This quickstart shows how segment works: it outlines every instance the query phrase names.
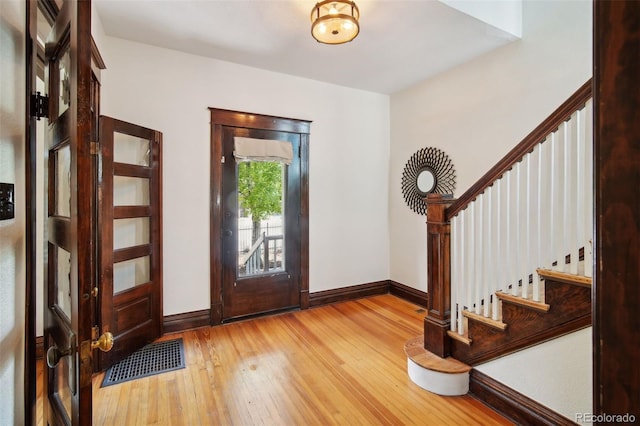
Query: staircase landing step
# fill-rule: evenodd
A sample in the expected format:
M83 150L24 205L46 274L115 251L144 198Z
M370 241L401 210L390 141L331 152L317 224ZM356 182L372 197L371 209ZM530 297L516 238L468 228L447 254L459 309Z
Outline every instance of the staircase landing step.
M548 312L550 308L550 305L540 302L534 301L530 299L526 299L518 296L515 296L511 294L498 291L495 293L498 299L502 301L507 301L511 303L526 307L542 312Z
M421 335L406 342L404 349L406 356L417 364L423 367L431 370L449 374L468 373L471 369L471 367L451 357L446 358L442 358L430 352L424 348L424 336Z
M424 349L424 336L421 335L406 342L404 349L407 356L407 367L408 375L415 384L426 390L440 395L451 396L458 396L468 393L469 385L469 373L471 367L451 357L445 358L441 358L434 354Z
M490 318L484 316L467 310L465 310L461 313L466 317L482 323L494 328L504 331L508 325L502 321L494 320Z
M562 272L539 268L536 271L540 277L564 283L577 285L585 287L592 287L592 279L593 278L579 275L575 275Z

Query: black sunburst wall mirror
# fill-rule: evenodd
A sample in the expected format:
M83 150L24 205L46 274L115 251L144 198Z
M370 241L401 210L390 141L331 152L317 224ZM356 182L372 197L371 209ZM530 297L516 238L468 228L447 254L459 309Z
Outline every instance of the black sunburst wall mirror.
M415 212L422 215L426 215L426 207L423 199L430 193L448 195L452 195L455 189L455 171L452 163L447 154L437 148L432 147L428 147L420 150L413 154L406 164L402 176L402 191L407 205Z

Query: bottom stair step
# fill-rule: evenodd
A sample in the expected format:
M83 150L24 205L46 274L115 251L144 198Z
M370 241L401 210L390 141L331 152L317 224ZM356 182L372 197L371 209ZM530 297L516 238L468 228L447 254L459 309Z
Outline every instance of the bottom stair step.
M469 373L471 367L457 360L450 357L446 358L442 358L428 351L424 347L424 336L421 335L406 342L404 348L407 359L408 374L412 381L424 389L437 394L449 396L463 395L467 393L469 388Z

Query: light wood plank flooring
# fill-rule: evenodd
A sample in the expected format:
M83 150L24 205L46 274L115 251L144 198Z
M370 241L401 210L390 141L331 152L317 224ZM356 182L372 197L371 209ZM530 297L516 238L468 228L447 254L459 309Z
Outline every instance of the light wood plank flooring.
M407 340L422 333L423 312L419 312L419 307L390 295L383 295L305 310L164 336L161 340L184 337L187 368L100 389L104 373L94 376L93 420L96 425L431 425L501 425L509 422L471 397L441 397L421 389L408 378L403 347ZM37 408L42 419L42 400Z

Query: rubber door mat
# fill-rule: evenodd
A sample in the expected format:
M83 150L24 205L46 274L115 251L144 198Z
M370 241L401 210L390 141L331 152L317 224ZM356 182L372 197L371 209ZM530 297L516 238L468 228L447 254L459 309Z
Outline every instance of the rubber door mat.
M183 342L181 338L173 340L158 342L149 344L135 352L111 367L106 371L105 377L101 386L103 387L158 374L179 369L185 368L185 364Z

